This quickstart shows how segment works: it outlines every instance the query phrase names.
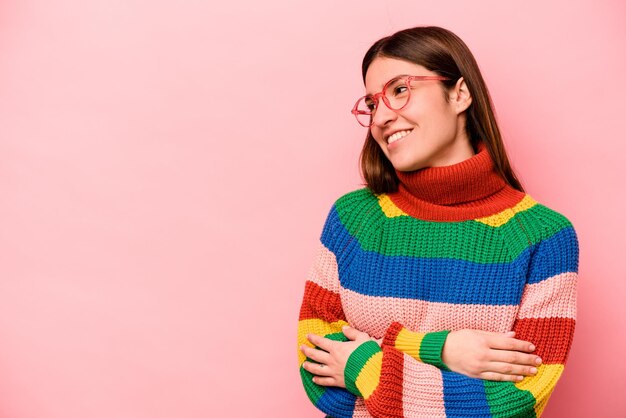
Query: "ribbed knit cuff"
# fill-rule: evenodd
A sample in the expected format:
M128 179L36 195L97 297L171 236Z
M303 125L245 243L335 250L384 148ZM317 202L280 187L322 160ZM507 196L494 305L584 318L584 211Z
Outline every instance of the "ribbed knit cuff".
M450 331L448 330L426 333L414 332L407 329L395 321L388 329L383 340L383 344L391 346L399 350L424 363L430 364L443 370L450 371L443 362L441 357L443 346Z
M353 351L347 361L344 372L344 378L346 389L355 395L361 397L363 396L356 383L358 378L364 379L370 381L378 381L380 376L375 369L369 369L365 367L370 359L382 351L377 342L370 340L359 345L356 350Z
M448 367L444 363L441 358L443 346L450 331L448 330L426 333L423 338L420 348L420 356L423 362L434 366L444 370L449 371Z

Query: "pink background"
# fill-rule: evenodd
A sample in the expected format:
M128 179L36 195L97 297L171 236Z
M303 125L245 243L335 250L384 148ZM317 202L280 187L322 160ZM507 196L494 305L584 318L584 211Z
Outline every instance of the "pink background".
M512 161L530 195L568 217L576 225L581 247L578 327L568 366L544 416L549 417L625 417L624 357L626 306L624 254L625 214L626 7L622 1L387 1L243 2L115 0L22 0L0 2L0 418L319 417L301 389L296 357L296 324L305 278L326 213L336 197L361 185L356 161L364 135L348 111L361 92L360 61L368 46L380 37L410 26L433 24L449 28L463 38L475 54L492 93Z

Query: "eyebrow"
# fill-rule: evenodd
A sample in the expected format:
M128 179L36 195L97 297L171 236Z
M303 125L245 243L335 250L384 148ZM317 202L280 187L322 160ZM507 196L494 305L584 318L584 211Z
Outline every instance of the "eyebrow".
M409 74L402 74L395 76L391 78L386 82L384 83L386 84L390 81L401 77L410 76ZM374 93L369 93L366 91L365 95L368 96L372 96L373 94ZM384 85L383 86L384 88Z

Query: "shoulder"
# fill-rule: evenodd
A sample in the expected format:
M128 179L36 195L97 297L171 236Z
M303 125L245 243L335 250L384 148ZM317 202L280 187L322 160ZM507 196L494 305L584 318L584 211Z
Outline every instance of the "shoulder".
M342 195L335 200L333 207L342 212L353 211L363 206L368 206L379 203L377 195L373 194L371 190L366 187L363 187L349 192Z
M361 224L365 221L371 223L375 220L384 216L384 212L382 211L380 199L381 195L374 194L369 188L364 187L349 192L336 199L331 209L342 222L345 225L356 223Z
M559 230L566 227L572 227L573 229L573 224L569 218L565 214L554 209L540 202L536 202L537 209L535 215L537 219L541 224L545 228L553 230Z
M529 283L535 283L556 275L567 272L578 272L579 262L579 243L577 233L571 220L565 214L536 201L534 205L527 210L528 214L525 218L524 227L529 235L529 239L532 243L531 254L533 258L530 269Z
M526 193L525 201L530 202L522 213L521 220L528 235L530 240L535 243L545 240L562 231L568 230L575 235L575 231L573 223L565 214L554 209L535 199L530 195Z
M535 247L535 251L541 254L561 254L564 258L568 259L570 264L577 267L578 263L579 247L578 235L571 220L564 214L539 202L535 201L536 203L528 210L529 214L525 223L525 227L530 233L530 238Z
M336 198L328 214L324 230L327 236L333 230L336 234L342 231L349 233L353 233L364 225L371 227L376 224L375 219L380 218L383 213L380 206L378 196L372 193L370 189L364 187L346 193Z

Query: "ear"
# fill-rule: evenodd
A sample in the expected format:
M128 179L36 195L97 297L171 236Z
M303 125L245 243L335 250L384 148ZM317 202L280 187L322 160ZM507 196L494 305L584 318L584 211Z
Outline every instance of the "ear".
M449 97L450 103L454 108L457 114L459 114L466 110L472 103L472 98L466 83L463 77L460 77L457 81L455 87L451 91Z

